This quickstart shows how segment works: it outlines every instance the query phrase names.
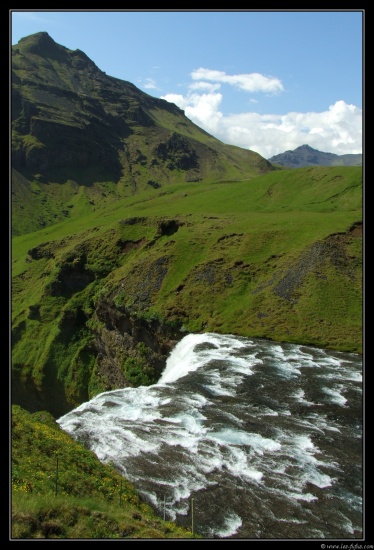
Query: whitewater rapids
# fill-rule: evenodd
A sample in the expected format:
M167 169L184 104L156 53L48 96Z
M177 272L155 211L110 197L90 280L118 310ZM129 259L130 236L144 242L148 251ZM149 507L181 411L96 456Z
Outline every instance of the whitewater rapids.
M329 351L301 345L277 343L265 340L207 333L187 335L176 345L158 382L150 387L127 388L103 393L58 419L61 428L92 450L103 463L110 462L134 484L142 496L159 514L184 526L191 526L191 499L194 499L194 530L205 538L278 539L352 539L362 537L362 359L360 355Z

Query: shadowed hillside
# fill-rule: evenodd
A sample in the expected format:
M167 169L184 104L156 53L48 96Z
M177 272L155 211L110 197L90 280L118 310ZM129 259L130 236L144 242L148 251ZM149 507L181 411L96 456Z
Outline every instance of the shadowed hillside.
M218 181L236 181L250 178L274 169L271 164L256 153L222 143L192 123L176 105L148 95L128 82L106 75L80 50L70 50L58 44L44 31L21 39L12 49L12 161L13 235L33 231L93 208L97 201L111 202L147 189L154 191L175 182Z

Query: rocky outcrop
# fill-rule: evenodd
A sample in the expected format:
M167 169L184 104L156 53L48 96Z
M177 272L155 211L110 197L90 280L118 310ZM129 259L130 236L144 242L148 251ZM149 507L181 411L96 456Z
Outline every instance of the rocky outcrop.
M305 250L297 261L283 274L281 278L275 285L273 290L276 295L290 302L296 304L299 299L298 292L303 285L307 276L312 273L317 277L321 279L326 279L324 265L329 263L333 266L337 272L341 274L349 280L353 281L356 275L353 267L348 257L347 245L351 239L360 238L362 235L362 223L354 223L347 233L341 233L333 234L322 241L318 241L314 243ZM269 285L275 282L270 278Z
M199 165L196 150L191 146L191 142L183 136L174 132L166 142L159 144L156 150L156 154L164 163L165 161L170 170L177 168L184 170L196 169Z
M94 341L93 346L97 354L97 375L107 390L133 385L130 380L136 366L139 381L142 377L149 383L155 383L159 378L165 366L167 358L171 350L182 336L181 332L176 328L166 324L162 320L142 318L132 314L126 307L118 308L113 301L103 300L98 304L94 318L96 325L94 332ZM128 364L132 368L132 372L128 372Z

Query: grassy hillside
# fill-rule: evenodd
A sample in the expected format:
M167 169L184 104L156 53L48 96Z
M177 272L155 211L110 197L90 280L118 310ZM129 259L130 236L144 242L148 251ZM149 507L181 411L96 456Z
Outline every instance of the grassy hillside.
M146 191L130 198L123 198L110 205L98 200L96 208L36 232L12 238L12 278L13 400L31 410L46 409L56 415L63 413L99 392L121 385L149 384L158 380L171 338L177 339L186 331L212 331L301 343L362 353L362 170L357 167L316 167L297 170L276 171L244 182L207 184L200 182L171 185L155 194Z
M48 413L42 412L31 415L15 405L12 409L12 500L11 539L123 539L194 538L191 531L176 526L173 522L163 521L157 517L149 506L143 502L136 490L131 484L109 465L101 464L94 454L72 439L57 425Z

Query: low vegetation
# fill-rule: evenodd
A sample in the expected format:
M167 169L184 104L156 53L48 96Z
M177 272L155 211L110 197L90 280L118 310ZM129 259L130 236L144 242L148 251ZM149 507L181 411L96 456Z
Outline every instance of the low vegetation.
M49 413L41 411L32 415L17 406L12 407L12 504L11 533L12 539L152 539L165 538L188 539L198 537L189 530L178 526L170 521L165 521L156 516L151 508L141 498L134 487L111 466L100 463L96 456L61 430Z

